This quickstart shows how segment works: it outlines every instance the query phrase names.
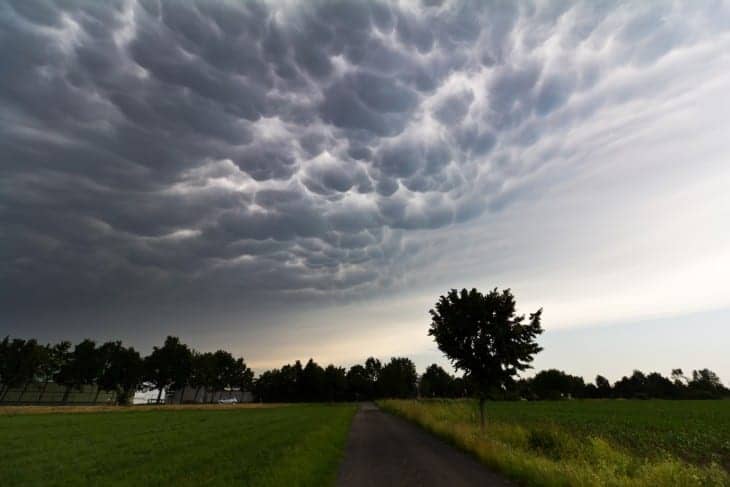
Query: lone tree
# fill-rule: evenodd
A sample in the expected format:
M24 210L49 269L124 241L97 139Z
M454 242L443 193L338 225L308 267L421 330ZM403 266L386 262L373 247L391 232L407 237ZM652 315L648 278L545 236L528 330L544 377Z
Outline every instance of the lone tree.
M518 372L529 368L534 355L543 349L534 340L543 331L540 324L542 309L530 315L526 323L524 315L516 315L514 297L509 289L500 292L496 288L484 295L475 289L450 290L446 296L442 296L431 311L432 321L428 335L433 336L439 348L450 360L455 368L463 371L475 387L479 398L480 422L483 431L485 423L484 408L486 396L490 388L503 388L511 383Z

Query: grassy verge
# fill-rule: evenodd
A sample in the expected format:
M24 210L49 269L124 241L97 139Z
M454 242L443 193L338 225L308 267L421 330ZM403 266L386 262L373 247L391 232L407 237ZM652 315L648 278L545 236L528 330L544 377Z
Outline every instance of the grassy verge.
M728 438L720 434L730 418L727 402L707 403L676 402L669 406L684 411L684 420L677 416L673 422L661 417L661 402L645 401L588 401L537 403L512 402L506 403L488 403L487 409L490 420L485 434L481 434L476 417L476 404L471 401L436 401L389 400L379 402L382 408L412 421L474 455L487 465L524 484L538 486L582 486L595 485L618 486L685 486L730 485L730 474L712 459L723 458ZM686 423L697 429L696 436L719 437L718 442L682 442L687 436ZM717 414L698 414L694 408L708 407ZM668 441L672 429L677 441ZM697 458L696 464L685 458Z
M148 410L76 414L13 414L0 416L0 486L115 485L189 485L316 486L333 484L355 408L350 405L293 405L279 408L255 408Z

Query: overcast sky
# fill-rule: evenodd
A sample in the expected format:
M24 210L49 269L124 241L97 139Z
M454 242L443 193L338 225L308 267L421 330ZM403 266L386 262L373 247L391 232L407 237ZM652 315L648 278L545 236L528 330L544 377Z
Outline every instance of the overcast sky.
M512 288L523 313L544 307L544 349L536 366L560 368L592 378L598 372L615 379L637 367L667 373L674 367L711 367L730 383L730 95L730 3L726 2L370 2L175 2L149 0L105 2L0 0L0 333L48 340L120 338L146 351L172 333L201 350L227 347L259 370L299 358L348 365L369 356L410 355L421 369L433 361L445 362L427 334L429 308L449 287Z

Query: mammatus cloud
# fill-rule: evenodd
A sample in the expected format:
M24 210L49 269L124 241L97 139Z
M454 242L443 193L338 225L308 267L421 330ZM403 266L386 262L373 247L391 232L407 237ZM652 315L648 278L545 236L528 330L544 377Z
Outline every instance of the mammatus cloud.
M154 297L220 295L255 300L272 294L303 297L355 295L393 287L428 243L427 232L469 221L521 199L544 171L572 160L592 144L611 144L611 113L636 101L661 104L698 83L687 71L710 69L729 45L730 11L728 4L509 2L169 2L165 1L47 2L20 0L0 2L0 200L3 306L21 314L40 305L66 307L125 295Z

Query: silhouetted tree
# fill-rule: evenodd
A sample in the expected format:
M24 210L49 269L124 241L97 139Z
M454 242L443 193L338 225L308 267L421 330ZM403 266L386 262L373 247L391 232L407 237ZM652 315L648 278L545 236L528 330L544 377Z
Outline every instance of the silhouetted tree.
M219 391L232 388L236 363L236 359L228 352L223 350L219 350L213 353L213 374L210 382L208 386L211 390L210 402L213 402L215 398L215 391Z
M630 398L647 398L646 387L647 380L644 373L635 369L630 377L625 376L614 384L614 393L617 397Z
M720 380L716 373L706 368L699 370L694 370L692 373L692 379L687 385L693 397L702 399L720 397L728 392L727 391Z
M179 338L168 335L162 347L154 347L152 353L144 360L145 376L145 380L155 386L158 390L157 403L159 403L163 391L168 388L180 388L189 381L191 375L192 363L192 353L188 346L180 342Z
M611 396L612 390L611 385L608 379L601 375L597 375L595 379L596 391L596 397L601 398L607 398Z
M677 369L672 369L671 380L678 386L685 386L688 381L681 368L675 368Z
M102 368L98 383L99 390L111 391L115 392L117 404L129 404L135 392L142 382L144 371L144 362L140 355L134 348L123 346L120 340L103 344L100 348L102 360Z
M417 375L414 363L410 359L403 357L393 357L380 371L378 381L378 389L382 397L401 398L415 397L417 390Z
M231 372L230 381L230 385L243 391L251 391L252 389L254 374L252 370L247 365L242 357L238 357L235 362Z
M47 389L48 384L53 382L55 377L60 371L63 366L68 360L70 355L71 343L67 341L63 341L53 345L49 344L45 345L42 350L42 359L37 377L43 384L38 400L41 403Z
M284 398L291 398L290 400L294 402L299 402L303 400L302 397L303 367L300 361L297 359L293 365L288 364L282 367L281 371L282 377L282 384L284 387Z
M365 368L369 377L369 381L373 384L372 395L374 397L383 397L382 391L378 390L380 374L382 370L382 366L381 361L373 357L369 357L365 362Z
M193 401L197 402L201 390L208 387L214 381L215 369L215 359L212 352L207 352L202 353L196 352L192 352L191 361L191 371L188 382L195 391ZM184 397L184 388L180 399L182 401ZM204 396L203 403L207 399Z
M652 372L646 376L645 387L643 392L647 397L656 398L661 398L666 399L676 397L678 395L676 386L668 378L664 377L658 372Z
M371 379L366 368L362 365L358 364L351 367L348 371L346 377L348 389L348 395L350 399L357 401L374 398L374 383Z
M0 342L0 385L4 385L4 389L0 390L0 402L4 399L9 389L16 387L25 386L36 378L41 369L44 358L44 349L33 339L27 340L16 338L11 340L7 337Z
M274 369L263 372L254 382L253 389L255 399L262 402L274 402L278 400L278 384L280 380L280 372L278 369Z
M441 367L436 364L431 364L420 378L419 387L419 392L422 397L450 397L454 394L453 385L454 378Z
M74 347L74 349L68 356L66 361L62 365L54 378L55 382L65 387L62 402L66 403L72 389L80 390L85 385L89 385L96 384L101 375L103 364L103 359L100 349L96 347L96 343L93 340L85 339Z
M485 295L475 289L458 291L453 289L439 300L430 312L432 319L429 335L433 336L440 349L452 362L455 368L468 374L476 387L479 396L480 424L484 430L484 402L490 387L502 388L509 384L517 373L530 367L533 356L542 349L534 340L543 331L540 325L542 309L530 315L529 321L525 324L525 315L516 316L516 302L509 288L499 293L496 288Z
M346 399L347 385L346 372L344 368L334 366L331 364L324 369L324 384L323 397L319 400L325 400L330 402L337 401L342 401Z
M325 385L325 370L310 358L302 370L301 375L301 380L298 388L300 392L299 400L313 402L320 400L324 397Z
M582 397L585 386L583 378L571 375L559 370L553 369L538 372L530 382L532 390L540 399L557 399L565 397Z

